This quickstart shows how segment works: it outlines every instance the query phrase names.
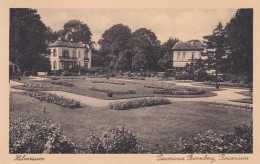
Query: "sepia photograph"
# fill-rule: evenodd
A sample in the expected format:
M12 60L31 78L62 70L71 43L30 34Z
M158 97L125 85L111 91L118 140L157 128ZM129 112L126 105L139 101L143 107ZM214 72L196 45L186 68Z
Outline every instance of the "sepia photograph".
M200 153L204 154L229 153L253 153L253 125L252 121L253 101L253 8L223 9L118 9L114 9L18 8L10 8L9 59L9 82L10 88L9 107L9 154L39 154L43 153L60 154L68 154L72 153L83 154L182 154Z
M2 56L0 63L0 93L1 97L0 142L0 163L46 163L50 164L63 163L111 163L115 164L130 163L222 163L253 163L260 159L258 120L258 79L259 43L260 9L255 0L247 3L234 1L220 2L214 1L210 4L203 0L192 1L188 0L181 2L166 0L159 2L152 0L125 2L121 0L102 1L78 0L46 1L17 0L4 1L0 2L1 35L0 49Z

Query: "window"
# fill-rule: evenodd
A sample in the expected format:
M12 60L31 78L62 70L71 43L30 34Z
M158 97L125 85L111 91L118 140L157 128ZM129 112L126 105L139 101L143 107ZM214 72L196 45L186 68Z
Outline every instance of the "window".
M186 52L183 52L183 54L182 59L186 59Z
M56 49L53 49L53 57L56 57L57 55Z
M179 51L177 54L177 58L179 61L181 54Z
M84 52L84 58L88 58L88 51L86 49Z
M72 51L73 57L76 57L76 50L74 48Z
M81 58L81 53L79 49L78 52L78 57Z
M195 56L195 52L192 52L192 56L191 59L193 60Z
M57 62L55 60L53 63L53 69L56 70L57 68Z
M63 50L62 53L62 57L65 58L69 58L69 51L67 50Z

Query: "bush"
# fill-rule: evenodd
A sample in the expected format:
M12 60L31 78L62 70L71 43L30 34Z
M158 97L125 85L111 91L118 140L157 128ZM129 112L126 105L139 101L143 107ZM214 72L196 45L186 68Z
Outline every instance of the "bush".
M24 91L24 94L28 96L33 97L40 100L40 101L44 101L50 103L56 104L64 107L73 108L79 108L80 106L80 102L72 99L67 99L63 97L58 96L55 94L47 93L43 91L39 91L34 89L28 89Z
M171 103L169 99L156 97L152 97L148 98L141 98L128 100L124 101L114 102L110 103L110 107L111 109L120 110L126 110L135 108L144 107L159 105L171 104L169 103Z
M105 89L93 87L92 87L90 88L89 89L89 90L98 91L99 92L103 92L111 94L136 94L136 91L132 90L126 90L128 91L120 90L114 91L116 90L113 91L109 89Z
M165 89L157 91L153 91L154 94L158 94L173 95L196 95L205 94L206 92L205 90L193 88L187 88L189 89L177 91L176 89Z
M172 153L252 153L253 151L253 133L252 135L253 130L252 123L250 126L246 125L235 127L235 129L234 133L231 133L223 135L217 135L210 130L202 134L199 134L189 139L189 141L185 141L184 139L180 139L180 141L176 143L175 143L173 148L174 152Z
M232 87L242 87L251 88L252 86L252 84L250 83L246 84L242 83L238 83L226 82L218 82L219 86ZM209 82L205 82L202 84L209 85L215 86L217 84L215 82L207 81Z
M62 74L62 70L54 70L52 71L51 71L47 74L50 76L60 76Z
M106 80L95 80L91 82L94 83L105 83L114 84L121 85L125 85L125 83L118 81L107 80L110 78L108 76Z
M138 151L138 141L134 134L130 131L125 129L124 127L117 126L107 131L103 132L100 138L94 134L91 135L87 140L87 152L90 153L108 153L112 154L117 153L125 153L123 154L130 153L137 153Z
M65 82L52 82L52 84L56 85L60 85L69 87L73 87L75 85Z
M49 119L38 117L40 116L29 114L24 115L20 115L19 119L14 120L10 119L9 136L9 152L13 154L24 153L36 154L45 153L75 153L77 149L76 145L72 142L65 136L63 135L59 125L56 123L52 123Z

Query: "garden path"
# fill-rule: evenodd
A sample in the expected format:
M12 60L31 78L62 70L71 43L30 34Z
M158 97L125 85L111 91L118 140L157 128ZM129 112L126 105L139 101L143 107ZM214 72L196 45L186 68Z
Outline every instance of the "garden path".
M237 92L249 91L248 89L236 88L225 88L225 89L217 91L211 91L217 94L217 95L213 97L209 97L189 98L168 98L172 101L195 101L202 102L200 101L207 102L212 102L230 104L248 106L252 107L253 105L252 104L248 104L236 102L228 101L231 100L247 98L246 96L236 93ZM60 91L47 91L51 93L56 93L57 95L66 97L67 98L71 98L79 101L84 104L97 107L103 107L109 105L110 102L116 102L125 100L127 99L107 100L100 99L71 93ZM18 85L22 85L22 83L16 82L11 80L10 82L10 92L22 92L22 90L16 89L11 88L13 86ZM178 81L177 85L188 86L197 87L199 86L194 85L191 83L179 83ZM172 83L170 82L168 81L168 83Z

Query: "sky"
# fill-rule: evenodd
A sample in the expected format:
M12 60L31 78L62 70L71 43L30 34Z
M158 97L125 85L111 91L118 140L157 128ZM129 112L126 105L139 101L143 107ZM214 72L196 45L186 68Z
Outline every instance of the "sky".
M205 35L211 34L213 30L217 25L220 21L224 25L233 17L237 10L238 9L41 9L37 9L37 10L46 26L50 26L53 31L63 29L63 25L70 20L74 19L79 20L88 25L92 33L92 41L97 42L101 37L104 31L116 24L123 23L121 24L129 26L132 32L140 28L146 28L154 32L158 39L162 43L166 41L171 37L178 38L182 41L187 41L193 39L197 39L202 40Z

